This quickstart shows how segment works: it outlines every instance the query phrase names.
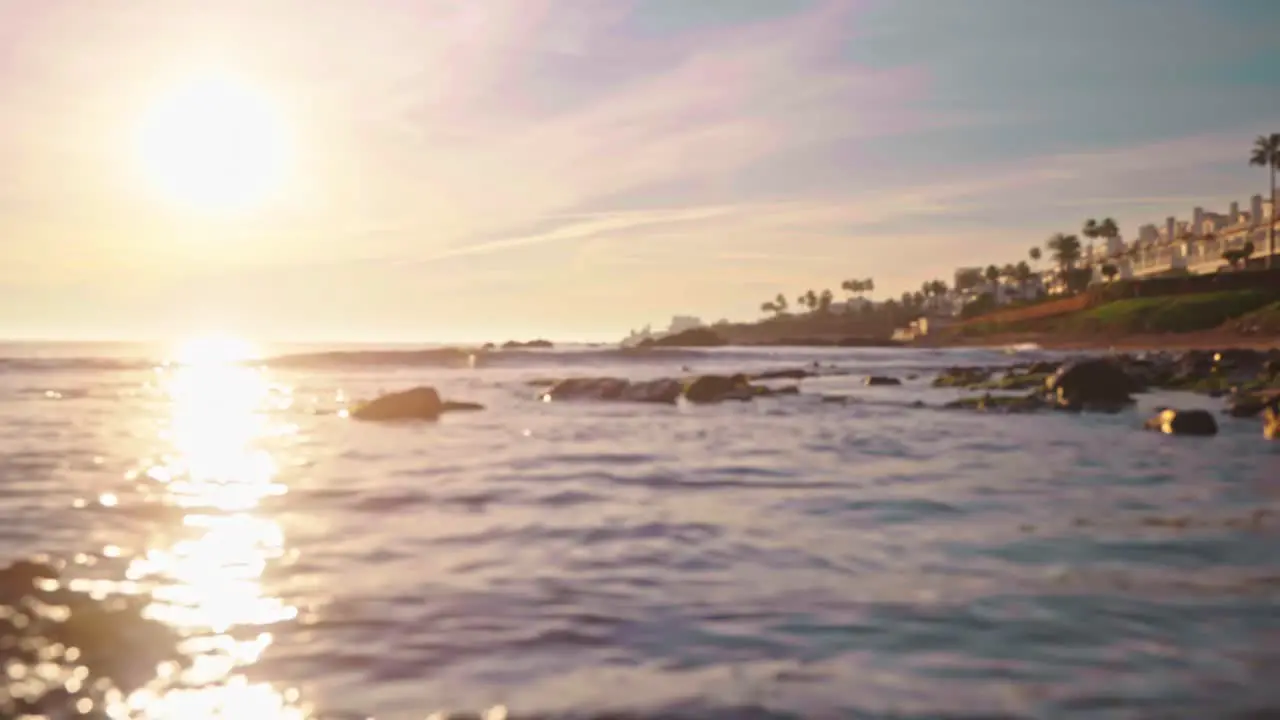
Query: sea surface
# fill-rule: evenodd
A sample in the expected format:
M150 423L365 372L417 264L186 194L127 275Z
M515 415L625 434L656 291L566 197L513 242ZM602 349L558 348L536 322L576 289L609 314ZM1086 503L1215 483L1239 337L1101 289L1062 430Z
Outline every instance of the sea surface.
M827 349L617 351L599 347L501 352L477 357L353 347L315 356L316 348L261 348L255 362L234 364L235 347L211 342L179 356L164 348L115 345L0 345L0 557L5 562L40 554L67 559L70 573L100 593L151 593L150 613L181 630L195 665L182 677L163 674L108 709L116 717L198 719L363 718L419 720L437 712L489 712L486 717L779 718L1259 718L1280 706L1280 443L1265 443L1256 422L1224 418L1217 438L1170 438L1138 429L1156 405L1218 408L1220 400L1154 393L1121 415L984 415L909 406L916 399L937 406L961 393L929 386L935 372L950 365L1011 363L1053 356L1039 351ZM815 363L834 375L800 381L801 394L702 407L540 402L531 379L591 375L640 378L805 367ZM427 423L383 425L351 421L341 412L352 400L422 384L488 408ZM868 373L902 377L902 387L864 387ZM822 402L823 395L851 395L857 402Z

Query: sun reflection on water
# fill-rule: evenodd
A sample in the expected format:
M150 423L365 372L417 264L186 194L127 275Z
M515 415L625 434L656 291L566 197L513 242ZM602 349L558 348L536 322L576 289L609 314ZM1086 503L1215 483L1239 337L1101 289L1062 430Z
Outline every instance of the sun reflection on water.
M294 690L281 691L267 683L250 681L244 673L273 641L271 626L296 619L297 609L263 591L262 578L269 564L283 556L286 543L280 525L261 510L263 500L287 492L276 480L277 468L263 440L292 429L273 427L268 411L289 390L271 385L264 369L252 365L253 348L240 340L212 337L187 343L176 353L174 362L156 370L172 411L161 435L169 450L144 472L167 503L182 509L181 538L163 547L152 548L129 564L128 579L154 587L150 614L190 635L184 649L196 657L191 667L175 678L176 668L161 668L153 682L124 699L119 715L159 720L238 719L271 720L306 717Z

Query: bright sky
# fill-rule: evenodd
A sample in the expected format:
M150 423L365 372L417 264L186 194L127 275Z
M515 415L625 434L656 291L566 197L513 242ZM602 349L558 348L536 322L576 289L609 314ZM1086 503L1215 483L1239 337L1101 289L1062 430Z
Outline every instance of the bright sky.
M882 297L952 273L956 266L1018 261L1053 231L1077 231L1086 217L1115 216L1127 236L1141 223L1241 201L1265 188L1265 173L1245 164L1254 135L1280 130L1280 3L1269 0L980 0L607 0L117 0L94 3L0 0L0 337L148 338L216 331L280 340L495 340L536 337L610 339L646 322L662 324L674 313L745 319L775 293L837 287L847 277L874 277Z

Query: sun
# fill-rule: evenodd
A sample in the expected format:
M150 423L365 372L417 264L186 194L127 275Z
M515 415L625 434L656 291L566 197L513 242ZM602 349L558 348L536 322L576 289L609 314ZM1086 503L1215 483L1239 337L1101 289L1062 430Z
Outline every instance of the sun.
M282 186L290 161L290 135L282 114L266 94L233 75L213 73L191 78L159 97L143 116L136 138L137 154L148 183L171 200L204 211L243 210L267 201Z

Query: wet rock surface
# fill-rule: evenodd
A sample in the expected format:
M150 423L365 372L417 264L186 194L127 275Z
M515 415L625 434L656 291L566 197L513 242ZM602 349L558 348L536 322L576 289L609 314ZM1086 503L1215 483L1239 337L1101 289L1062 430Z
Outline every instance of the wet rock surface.
M1171 435L1206 436L1212 436L1218 434L1218 427L1215 419L1212 414L1205 410L1187 410L1164 409L1144 424L1147 429Z
M169 663L182 667L187 663L177 647L181 637L168 627L142 615L150 597L136 596L96 599L88 594L68 589L57 566L43 561L19 560L0 571L0 661L7 669L8 681L0 690L0 718L60 717L109 718L109 706L155 677L157 665Z
M1119 364L1107 359L1090 359L1067 364L1046 380L1046 390L1053 395L1058 406L1064 409L1114 409L1132 402L1131 394L1138 386Z
M739 373L732 375L701 375L686 379L663 378L654 380L636 381L612 377L570 378L554 382L539 396L543 401L573 401L582 400L613 401L672 404L682 399L691 403L706 404L730 401L746 401L757 397L799 394L798 386L774 388L753 384L747 375Z
M357 406L349 412L351 417L358 420L386 422L418 420L436 420L445 412L481 410L483 406L473 403L443 400L434 388L423 386L381 396L373 400Z

